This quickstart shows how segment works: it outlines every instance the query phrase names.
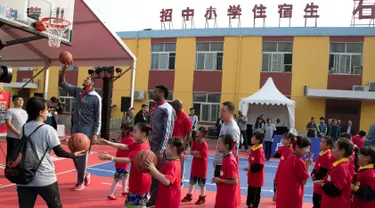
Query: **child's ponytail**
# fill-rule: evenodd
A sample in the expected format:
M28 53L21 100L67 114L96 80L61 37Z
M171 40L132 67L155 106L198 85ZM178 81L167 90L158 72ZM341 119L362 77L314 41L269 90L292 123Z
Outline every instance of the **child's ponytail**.
M177 153L180 157L182 154L186 149L186 145L184 141L184 139L177 137L173 137L170 142L170 144L171 146L176 148L177 152Z
M130 134L133 130L134 128L132 124L126 123L128 124L123 124L122 123L121 128L123 136L123 137L126 136L130 135Z

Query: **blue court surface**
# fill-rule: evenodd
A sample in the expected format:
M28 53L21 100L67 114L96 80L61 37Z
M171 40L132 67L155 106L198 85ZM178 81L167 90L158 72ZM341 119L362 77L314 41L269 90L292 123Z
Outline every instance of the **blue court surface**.
M262 188L262 197L268 198L272 198L273 194L273 181L278 165L278 161L267 161L265 165L265 184ZM113 177L115 170L114 165L111 161L107 163L98 165L88 168L88 171L92 174L98 176L109 177ZM242 195L247 195L247 173L242 170L248 166L248 162L247 158L239 158L240 177L241 191ZM208 168L207 186L207 190L211 191L216 192L216 185L213 183L211 183L211 178L212 180L214 174L214 170L212 166L214 158L214 155L209 155ZM190 176L190 170L192 158L189 154L185 163L184 183L184 187L188 187L189 180ZM305 186L305 192L304 202L312 202L313 186L311 178ZM311 172L314 166L311 166L309 172Z

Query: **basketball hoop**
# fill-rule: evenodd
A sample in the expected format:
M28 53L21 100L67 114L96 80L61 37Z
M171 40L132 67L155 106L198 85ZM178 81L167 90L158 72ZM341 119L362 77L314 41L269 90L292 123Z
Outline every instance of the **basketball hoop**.
M52 47L59 48L61 43L62 38L64 34L67 29L71 24L68 20L63 19L59 18L43 18L41 22L42 22L45 27L46 33L47 31L49 41L48 42L49 46Z

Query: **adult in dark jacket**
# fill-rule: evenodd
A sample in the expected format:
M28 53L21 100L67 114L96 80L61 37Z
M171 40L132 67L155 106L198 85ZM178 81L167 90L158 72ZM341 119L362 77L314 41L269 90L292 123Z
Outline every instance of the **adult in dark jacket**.
M327 136L330 136L336 140L338 138L339 138L341 131L340 133L340 128L337 124L337 121L335 120L333 120L332 123L330 135Z
M146 104L142 104L142 108L136 115L134 121L135 124L142 122L146 122L147 124L148 120L148 110L147 112L148 105Z
M55 116L62 113L63 111L63 105L59 99L60 98L55 97L51 97L48 101L47 104L48 110L48 114L46 119L44 123L47 124L51 126L56 130L57 130L57 123L56 118Z

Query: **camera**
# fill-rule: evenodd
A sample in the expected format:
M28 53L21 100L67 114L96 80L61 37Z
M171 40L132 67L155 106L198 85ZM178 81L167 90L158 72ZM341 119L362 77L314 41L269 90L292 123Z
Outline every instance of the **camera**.
M10 83L12 80L12 70L13 72L12 68L8 68L7 66L0 66L0 82L6 83Z

